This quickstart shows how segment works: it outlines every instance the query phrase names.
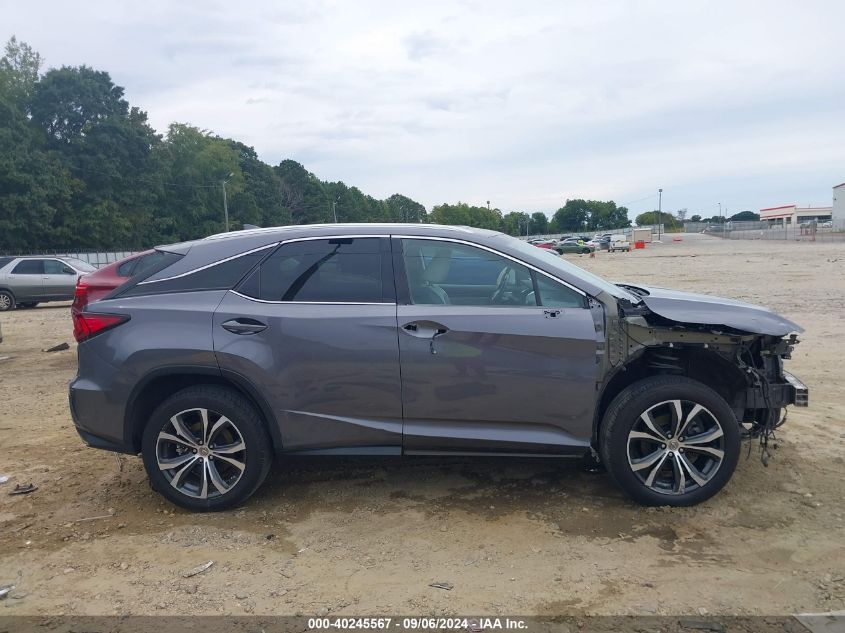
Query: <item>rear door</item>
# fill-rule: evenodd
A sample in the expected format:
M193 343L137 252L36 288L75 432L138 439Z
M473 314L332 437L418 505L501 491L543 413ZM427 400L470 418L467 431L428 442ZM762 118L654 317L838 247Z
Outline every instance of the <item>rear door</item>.
M12 267L7 279L9 285L15 296L17 303L41 300L44 296L43 284L44 268L44 261L40 259L22 259Z
M584 294L517 261L478 246L447 240L396 238L394 244L399 304L397 308L404 414L404 447L407 452L582 452L589 445L595 403L597 334L595 323Z
M367 236L300 240L284 243L234 291L227 294L213 317L214 345L220 368L246 378L267 399L276 419L283 448L289 451L393 453L401 452L402 412L395 296L389 238Z

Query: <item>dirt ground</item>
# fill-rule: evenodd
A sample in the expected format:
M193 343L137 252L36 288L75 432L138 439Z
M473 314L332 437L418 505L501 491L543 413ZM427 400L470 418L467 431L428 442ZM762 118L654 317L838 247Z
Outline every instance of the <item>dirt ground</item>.
M730 241L688 235L682 243L651 245L644 251L570 258L580 265L616 281L636 281L734 297L767 305L807 328L788 367L810 386L810 409L792 409L769 467L764 469L755 443L725 490L707 503L690 509L643 509L626 500L605 475L587 474L574 461L435 458L290 460L278 465L261 490L239 511L207 515L191 514L168 504L150 490L139 458L125 457L120 470L116 455L86 448L74 431L65 394L76 364L68 307L51 305L3 314L0 374L0 474L11 478L0 486L0 585L18 585L0 604L0 615L51 614L480 614L781 614L845 609L845 460L845 398L841 381L845 303L845 244ZM8 496L9 489L25 481L40 486L30 495ZM41 348L65 340L72 349L48 354ZM209 560L211 569L187 579L182 574ZM434 582L451 583L451 590L429 587Z

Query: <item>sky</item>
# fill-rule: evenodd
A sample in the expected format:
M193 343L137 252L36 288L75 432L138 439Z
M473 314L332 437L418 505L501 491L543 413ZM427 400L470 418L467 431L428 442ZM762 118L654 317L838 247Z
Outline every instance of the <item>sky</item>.
M268 0L264 1L27 2L0 0L0 38L16 35L42 54L48 67L85 64L109 72L130 103L147 111L153 126L163 134L172 121L188 123L249 144L271 165L292 157L323 180L341 180L381 199L398 191L428 206L459 201L511 210L553 212L569 198L611 199L637 213L658 208L658 188L663 188L662 210L714 216L721 207L729 213L785 204L830 206L833 186L845 181L845 1L550 1L350 2Z

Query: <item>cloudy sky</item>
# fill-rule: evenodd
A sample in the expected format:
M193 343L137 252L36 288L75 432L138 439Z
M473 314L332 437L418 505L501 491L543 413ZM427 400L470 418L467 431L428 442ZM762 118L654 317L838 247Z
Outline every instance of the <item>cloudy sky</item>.
M663 209L689 208L689 213L716 214L719 201L730 212L789 203L830 205L832 186L845 180L845 3L840 0L789 2L518 1L384 2L264 1L29 2L0 0L0 37L18 36L44 55L47 66L87 64L110 72L131 103L144 109L159 132L172 121L187 122L254 146L268 164L292 157L325 180L342 180L380 198L399 191L428 205L458 200L510 210L553 211L567 198L613 199L637 213L657 207L657 188L663 187Z

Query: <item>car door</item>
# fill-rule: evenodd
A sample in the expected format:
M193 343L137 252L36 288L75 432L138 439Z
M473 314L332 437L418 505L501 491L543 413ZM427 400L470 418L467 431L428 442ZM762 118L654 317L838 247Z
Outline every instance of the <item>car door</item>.
M512 258L483 247L453 240L424 238L394 238L393 247L399 299L397 309L404 417L403 445L406 452L496 452L503 453L582 452L589 445L595 402L597 371L597 332L585 294Z
M44 259L44 274L42 278L43 294L44 298L54 300L67 299L69 300L74 298L75 286L80 274L66 263L56 259Z
M43 287L44 263L42 259L20 259L12 268L6 279L18 303L22 303L41 300L44 295Z
M402 413L395 298L389 237L343 237L283 242L236 290L227 294L213 316L214 345L220 368L244 378L265 397L274 415L284 451L401 453Z

